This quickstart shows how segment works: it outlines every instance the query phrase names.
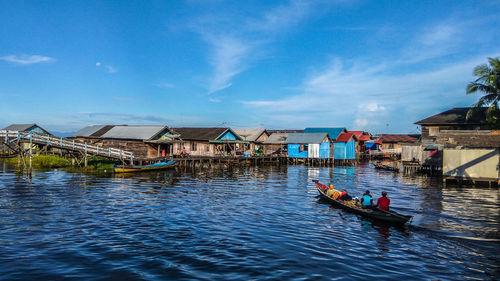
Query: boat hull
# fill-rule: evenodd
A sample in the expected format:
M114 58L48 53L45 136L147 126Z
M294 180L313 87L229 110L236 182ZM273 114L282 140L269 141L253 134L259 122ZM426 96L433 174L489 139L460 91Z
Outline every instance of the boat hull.
M140 172L151 171L167 169L175 167L177 163L176 161L168 161L170 162L165 162L144 166L117 166L113 167L114 172L117 173L127 173Z
M402 215L392 211L385 211L377 209L364 209L361 207L353 207L347 204L340 200L336 200L327 196L323 190L328 187L316 181L315 182L320 195L320 198L329 203L335 207L343 209L352 213L378 221L393 224L403 225L413 218L410 216Z

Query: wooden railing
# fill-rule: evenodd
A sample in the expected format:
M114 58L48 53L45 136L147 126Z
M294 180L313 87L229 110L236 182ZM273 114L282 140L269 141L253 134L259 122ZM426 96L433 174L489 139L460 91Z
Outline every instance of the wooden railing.
M109 147L104 147L97 145L90 145L85 142L80 142L73 139L67 139L60 137L56 137L44 134L40 134L32 132L26 132L14 131L0 130L0 140L7 144L19 141L25 143L31 143L35 144L48 145L52 147L74 151L82 152L86 154L106 157L110 158L123 160L126 159L132 162L134 157L132 152L122 150Z

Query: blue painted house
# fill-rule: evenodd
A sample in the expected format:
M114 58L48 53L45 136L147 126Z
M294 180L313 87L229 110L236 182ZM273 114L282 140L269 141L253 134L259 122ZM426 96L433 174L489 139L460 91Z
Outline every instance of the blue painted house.
M303 130L303 133L328 133L328 135L331 140L331 141L335 141L339 136L342 133L347 133L347 132L346 128L342 128L338 127L340 128L307 128Z
M357 139L354 133L350 132L346 133L341 133L338 137L334 143L334 156L335 160L352 160L356 159L356 145Z
M34 123L30 123L32 124L12 124L2 130L14 131L27 132L31 132L39 134L44 134L53 135L38 125Z
M291 158L323 158L321 159L331 158L332 153L331 146L331 140L327 133L290 133L287 138L286 142L288 151L288 156Z

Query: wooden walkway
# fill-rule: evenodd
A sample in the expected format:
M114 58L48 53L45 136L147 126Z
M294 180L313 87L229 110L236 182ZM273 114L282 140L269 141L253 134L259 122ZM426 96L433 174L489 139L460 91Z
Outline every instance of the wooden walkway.
M13 143L22 143L42 145L59 149L70 151L74 151L82 153L83 155L98 156L119 160L128 160L133 164L134 158L133 153L126 151L109 147L104 147L97 145L90 145L85 142L80 142L70 139L29 132L12 131L0 130L0 142L6 145L10 148Z

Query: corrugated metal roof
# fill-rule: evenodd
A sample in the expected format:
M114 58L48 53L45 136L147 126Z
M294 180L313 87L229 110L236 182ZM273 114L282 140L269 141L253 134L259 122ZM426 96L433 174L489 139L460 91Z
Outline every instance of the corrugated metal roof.
M234 129L233 131L237 133L243 140L250 141L255 141L267 130L263 129Z
M17 131L26 131L31 128L35 126L36 127L40 130L47 134L52 135L51 133L44 129L40 126L35 123L32 123L28 124L12 124L2 130ZM32 129L31 131L33 131Z
M291 144L318 144L323 142L323 140L329 135L326 133L290 133L286 141L286 143Z
M487 109L486 107L480 108L477 111L469 120L466 120L466 116L469 109L469 106L464 108L454 108L440 113L424 119L414 123L420 125L438 125L461 124L487 124L485 113Z
M175 133L180 134L180 138L184 140L193 140L206 141L215 140L224 133L228 130L233 131L229 128L213 127L183 127L179 128L171 128ZM242 138L235 133L237 138L239 139Z
M107 132L102 135L101 138L125 139L148 140L152 138L156 135L168 127L164 126L115 126Z
M2 130L17 131L25 131L30 128L36 125L35 123L30 123L32 124L12 124Z
M303 130L303 133L328 133L329 137L333 140L336 140L340 134L347 130L344 128L307 128Z
M289 135L289 133L273 133L262 143L267 144L285 144L287 139Z
M72 134L73 137L88 137L95 133L106 126L107 125L89 125Z
M371 136L368 134L363 134L357 139L360 141L367 141L371 139Z
M341 133L336 140L336 142L346 142L351 140L351 138L354 138L354 140L358 140L353 132L349 132L347 133Z

